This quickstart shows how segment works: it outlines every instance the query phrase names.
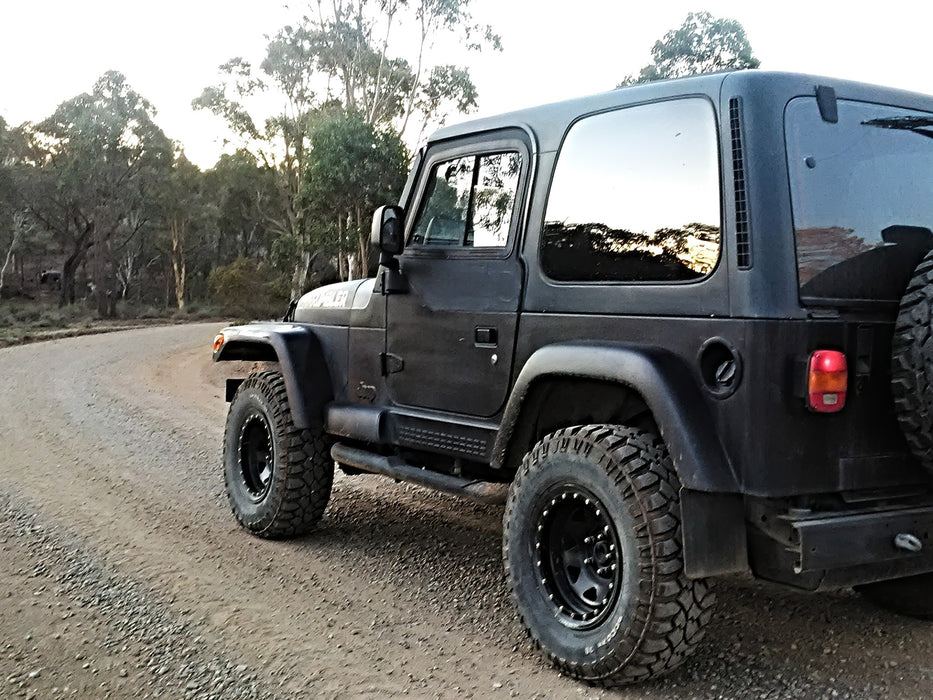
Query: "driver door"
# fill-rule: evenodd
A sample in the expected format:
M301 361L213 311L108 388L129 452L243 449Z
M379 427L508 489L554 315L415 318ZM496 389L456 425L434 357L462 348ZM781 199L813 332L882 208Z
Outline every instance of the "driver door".
M501 410L508 392L523 279L517 242L529 167L529 150L518 132L429 151L409 208L407 246L398 263L408 291L387 296L387 364L389 393L397 404L482 417L492 416Z

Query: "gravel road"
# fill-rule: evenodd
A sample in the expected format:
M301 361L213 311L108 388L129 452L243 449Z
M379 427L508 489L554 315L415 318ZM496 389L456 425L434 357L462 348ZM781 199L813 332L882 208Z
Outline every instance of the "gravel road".
M591 688L562 677L538 659L515 620L503 580L500 557L502 508L478 505L373 476L337 477L329 508L315 534L285 543L253 539L236 525L223 495L220 449L224 423L223 376L247 368L209 363L209 346L216 324L146 329L0 349L0 557L4 577L0 597L0 698L357 698L397 696L507 698L921 698L933 696L933 625L877 611L850 591L811 597L737 577L717 582L719 605L702 650L677 672L655 682L617 692Z

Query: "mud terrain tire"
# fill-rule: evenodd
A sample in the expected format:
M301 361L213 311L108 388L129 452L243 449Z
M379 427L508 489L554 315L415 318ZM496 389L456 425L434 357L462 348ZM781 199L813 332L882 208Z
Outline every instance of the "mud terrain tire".
M897 417L907 442L916 457L929 473L933 476L933 250L924 257L915 270L901 301L892 342L892 394Z
M664 445L653 433L618 426L590 425L561 430L545 437L527 454L512 485L504 517L503 553L509 584L523 624L536 645L556 667L569 676L609 688L641 681L679 665L701 641L715 598L706 580L690 580L684 574L677 478Z
M321 431L296 429L291 415L282 376L273 370L251 374L239 387L229 408L224 441L224 461L226 490L233 513L241 525L253 534L266 538L281 538L301 535L312 530L321 517L329 499L335 467L329 453L330 441Z

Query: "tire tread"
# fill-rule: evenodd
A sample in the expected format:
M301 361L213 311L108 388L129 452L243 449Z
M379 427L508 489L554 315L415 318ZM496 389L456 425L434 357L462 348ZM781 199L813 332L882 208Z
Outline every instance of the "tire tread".
M296 428L291 414L284 379L279 372L272 370L252 373L239 387L237 394L254 389L266 397L273 413L271 417L278 443L286 452L276 468L285 468L282 490L272 516L257 522L247 517L236 505L234 499L230 497L231 509L240 524L252 533L261 537L272 539L295 537L312 531L322 516L330 497L334 471L330 451L330 439L321 431ZM233 411L228 414L224 444L228 444L229 431L233 429ZM227 468L225 471L225 486L229 497L233 488Z
M589 425L563 429L544 438L526 456L512 486L515 491L520 490L530 471L554 450L595 458L619 489L625 503L640 526L636 530L642 575L634 617L637 623L630 626L626 639L607 656L593 664L582 664L559 658L543 645L520 612L521 621L536 647L565 674L607 688L623 686L668 671L683 662L703 639L705 625L711 617L715 596L706 580L689 580L683 570L679 512L679 482L663 444L657 436L631 428L609 425ZM503 553L509 571L508 525L514 500L510 498L506 508ZM517 595L509 577L513 599Z

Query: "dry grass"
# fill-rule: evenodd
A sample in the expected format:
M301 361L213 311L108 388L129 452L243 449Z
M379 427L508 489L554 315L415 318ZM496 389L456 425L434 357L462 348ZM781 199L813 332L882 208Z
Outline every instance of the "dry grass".
M98 318L93 310L82 304L59 308L55 303L16 299L0 300L0 348L9 346L75 336L86 335L147 326L222 319L223 315L214 309L194 307L186 313L150 307L120 307L119 318L102 320Z

